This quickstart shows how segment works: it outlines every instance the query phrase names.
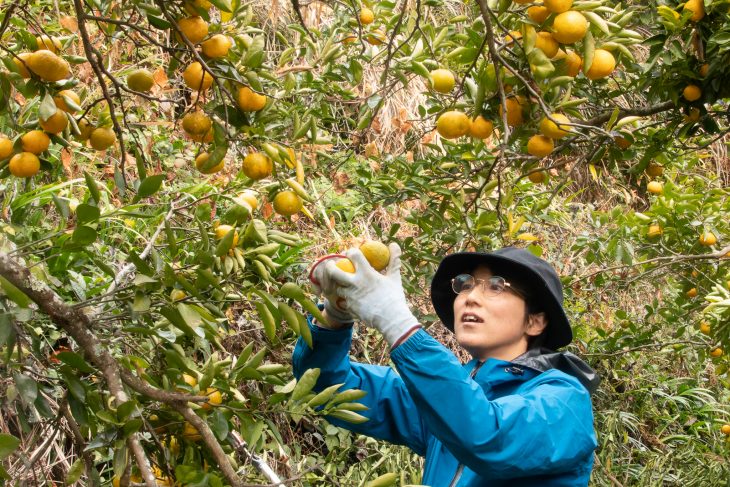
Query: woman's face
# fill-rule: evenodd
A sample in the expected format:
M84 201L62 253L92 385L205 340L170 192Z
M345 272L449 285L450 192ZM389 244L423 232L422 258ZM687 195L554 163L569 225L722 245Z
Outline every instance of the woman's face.
M454 330L458 343L479 360L494 358L509 361L526 352L528 344L528 336L539 335L547 324L544 312L528 316L525 300L508 287L501 293L495 296L487 295L480 284L471 289L456 296L454 303ZM487 280L494 274L485 266L479 266L471 273L476 279Z

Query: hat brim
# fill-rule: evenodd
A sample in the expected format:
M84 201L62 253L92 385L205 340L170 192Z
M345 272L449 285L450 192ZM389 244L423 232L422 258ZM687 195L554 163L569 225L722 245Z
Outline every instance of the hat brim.
M454 313L453 306L456 296L451 285L451 280L459 274L471 272L481 264L491 268L509 268L512 273L517 273L529 282L534 283L531 287L531 292L544 310L548 319L548 326L545 332L546 339L543 346L555 350L571 343L573 336L571 326L562 306L549 290L547 284L541 275L522 263L506 257L488 253L470 252L463 252L449 255L442 260L435 274L431 284L431 300L437 314L443 323L449 330L454 331Z

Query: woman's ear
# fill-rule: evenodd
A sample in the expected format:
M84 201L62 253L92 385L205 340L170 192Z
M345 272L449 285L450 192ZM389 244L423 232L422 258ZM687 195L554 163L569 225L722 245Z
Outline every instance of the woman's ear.
M541 334L545 329L548 323L546 315L544 312L538 312L540 313L529 314L526 329L526 333L531 336L537 336Z

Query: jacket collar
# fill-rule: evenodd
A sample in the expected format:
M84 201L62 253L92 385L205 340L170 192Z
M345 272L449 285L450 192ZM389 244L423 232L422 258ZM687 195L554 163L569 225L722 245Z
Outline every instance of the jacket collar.
M596 391L601 380L597 372L590 367L587 363L575 355L569 352L556 352L543 348L538 349L532 349L512 361L513 364L524 365L540 372L546 371L550 369L557 369L578 379L591 395Z
M507 382L516 381L526 381L550 369L557 369L578 379L591 395L595 392L600 382L600 377L590 366L577 356L569 352L555 352L548 349L542 348L529 350L524 354L511 361L507 361L489 358L482 365L478 360L474 359L467 363L467 368L474 373L474 369L479 367L476 376L487 378L492 387Z

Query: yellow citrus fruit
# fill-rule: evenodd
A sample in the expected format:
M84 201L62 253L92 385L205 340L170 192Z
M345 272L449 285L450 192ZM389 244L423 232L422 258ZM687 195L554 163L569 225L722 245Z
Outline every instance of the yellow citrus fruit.
M254 212L257 209L259 204L258 199L255 192L250 190L246 190L241 194L239 196L240 199L248 203L251 207Z
M527 105L525 98L521 96L517 96L515 97L510 97L506 99L506 115L508 126L515 127L522 125L524 123L523 112ZM502 116L503 108L500 104L499 111L500 119Z
M558 113L550 114L550 118L545 117L540 121L539 128L540 132L545 136L554 139L560 139L570 134L571 128L569 125L563 125L570 123L570 119L566 116Z
M69 90L63 90L58 92L54 98L54 102L58 109L62 110L68 113L75 113L77 110L70 107L66 101L67 98L72 101L76 106L80 107L81 103L80 97L73 91Z
M18 71L23 78L27 79L31 77L31 74L29 70L29 60L32 54L29 52L17 54L14 58L13 56L13 61L17 67Z
M368 240L362 244L359 248L365 257L366 259L375 270L380 271L384 270L388 265L390 258L390 252L388 247L380 241Z
M303 207L303 201L297 194L292 191L287 190L278 193L274 198L273 203L274 212L284 216L290 216L300 211Z
M45 121L41 119L39 120L39 124L43 130L49 133L54 134L58 134L62 132L66 127L68 123L68 119L66 113L62 110L57 110L54 114Z
M544 6L549 10L554 13L560 13L568 11L572 6L574 0L544 0Z
M536 184L538 184L542 183L547 179L547 175L545 171L538 171L536 172L532 172L528 175L528 179L532 182Z
M173 289L170 294L170 299L174 302L179 301L183 299L187 296L185 292L186 291L184 291L180 289ZM190 376L186 376L189 377L194 380L195 379ZM194 385L196 384L191 384Z
M266 95L257 93L247 86L243 86L238 89L237 96L237 104L244 112L253 112L261 110L265 107L267 100Z
M271 175L273 168L272 160L264 154L260 153L249 153L244 159L242 165L242 172L248 177L254 180L259 180L267 177Z
M724 424L723 426L722 424L721 431L722 433L727 436L730 436L730 424Z
M344 38L343 38L341 42L345 44L351 44L356 42L357 40L357 36L354 34L349 34Z
M493 130L493 124L490 120L486 120L481 114L471 121L469 133L471 137L479 139L486 139L492 134Z
M698 294L698 289L693 287L686 292L686 296L689 298L693 298L697 296Z
M691 20L696 22L702 19L705 15L704 0L687 0L684 5L683 10L688 10L692 12Z
M183 380L187 385L191 387L195 387L196 386L198 382L197 378L188 374L183 374L182 376Z
M201 9L207 11L212 7L212 3L207 0L194 0L190 1L186 1L184 5L185 11L191 15L198 15L198 9Z
M220 391L214 388L207 388L205 395L209 397L208 402L202 404L203 409L210 409L215 406L221 405L223 400L222 395Z
M31 71L40 77L44 81L54 82L69 78L71 74L69 63L49 50L39 50L32 53L28 59L27 64Z
M204 174L213 174L218 172L224 168L225 164L224 160L222 160L216 165L212 167L205 171L202 169L210 156L207 152L203 152L198 155L195 160L195 166L198 170Z
M23 151L32 153L38 155L47 150L50 145L50 137L41 130L34 130L24 134L21 138L21 142Z
M200 63L196 61L190 64L183 72L183 79L187 87L197 91L204 91L208 89L212 86L214 80L210 73L204 71Z
M512 43L514 40L518 40L522 38L522 33L519 31L512 30L514 31L510 31L508 35L505 35L504 40L505 43L508 44Z
M655 194L662 194L663 192L663 186L661 182L657 181L652 181L647 184L647 189L650 193Z
M212 125L211 119L202 111L191 112L185 115L182 120L182 128L187 134L194 135L204 135L211 129Z
M572 44L583 39L588 31L588 22L582 14L576 11L566 11L556 16L553 22L553 37L559 42L563 44Z
M710 66L708 66L710 65L706 63L700 66L699 72L700 76L704 78L705 77L708 75Z
M652 162L647 166L646 173L651 177L658 177L662 175L664 171L664 169L662 165L654 162Z
M363 25L367 25L371 24L374 20L375 16L372 10L368 8L363 8L360 10L359 17L360 21Z
M689 111L689 114L684 116L684 121L687 122L695 123L699 121L701 117L701 113L699 109L696 107L691 107Z
M209 27L207 22L200 16L193 16L181 19L179 19L178 24L179 28L183 35L193 44L197 44L203 40L207 36ZM180 41L179 34L175 37Z
M188 440L194 442L200 440L202 437L192 424L185 420L183 432L183 437Z
M552 58L558 53L559 47L558 43L550 32L540 31L542 32L537 32L537 35L535 43L535 47L543 52L548 58Z
M4 136L0 135L0 160L6 159L8 157L13 154L13 142L8 138Z
M216 34L201 44L202 51L204 55L210 58L222 58L227 56L229 50L232 46L231 39L227 36L220 34Z
M36 42L38 47L37 50L45 49L50 51L56 54L61 50L62 46L60 41L58 38L45 35L41 35L36 37Z
M455 84L455 78L453 74L450 70L444 69L437 69L430 72L433 88L436 91L440 93L449 93L453 88Z
M28 152L25 152L15 155L10 159L9 166L10 173L14 176L24 178L31 177L38 173L40 166L40 162L36 154Z
M204 133L200 134L188 134L189 138L194 141L198 142L202 142L209 143L213 141L214 137L214 131L211 127L211 129Z
M547 18L550 14L550 11L546 7L542 6L535 5L528 8L527 13L531 20L541 25Z
M111 128L103 127L94 129L91 133L90 138L90 143L93 148L99 151L105 150L115 144L116 140L116 136L114 132Z
M706 335L710 335L711 333L711 326L708 322L704 321L702 321L699 328L700 332Z
M95 127L89 123L86 119L82 119L77 122L79 130L79 134L75 135L78 140L85 141L89 139Z
M567 51L564 61L566 68L566 74L569 76L574 77L579 74L583 64L583 60L578 54L573 51Z
M146 69L137 69L131 72L127 76L127 86L132 90L139 92L149 92L154 84L154 79L152 73Z
M237 231L230 225L220 225L215 228L215 233L216 239L220 240L224 238L230 231L234 230L234 235L232 243L231 248L235 247L239 241L239 235Z
M461 137L469 132L471 122L469 118L465 113L458 111L449 111L440 115L436 123L437 130L440 136L449 139Z
M711 246L716 244L717 242L717 238L713 232L707 231L703 233L702 233L699 238L699 243L703 246Z
M591 80L595 80L607 77L612 73L616 65L615 57L608 51L603 49L596 49L594 52L594 57L591 66L586 75Z
M356 271L354 265L351 260L344 258L346 259L341 259L337 261L335 265L342 270L349 273L355 273Z
M552 139L543 135L533 135L528 141L527 148L527 152L532 155L536 157L544 157L550 154L554 149L554 144Z
M660 225L656 224L651 224L653 225L650 225L647 233L648 237L654 237L662 235L663 231L662 227Z
M683 96L687 101L692 102L697 100L701 98L702 94L702 90L696 85L690 84L685 87L683 91Z
M369 44L377 46L383 44L387 39L385 33L382 29L378 29L375 31L370 33L366 36L366 40Z
M710 355L714 358L718 358L722 356L723 354L723 349L719 347L715 347L717 348L713 348L710 352Z

